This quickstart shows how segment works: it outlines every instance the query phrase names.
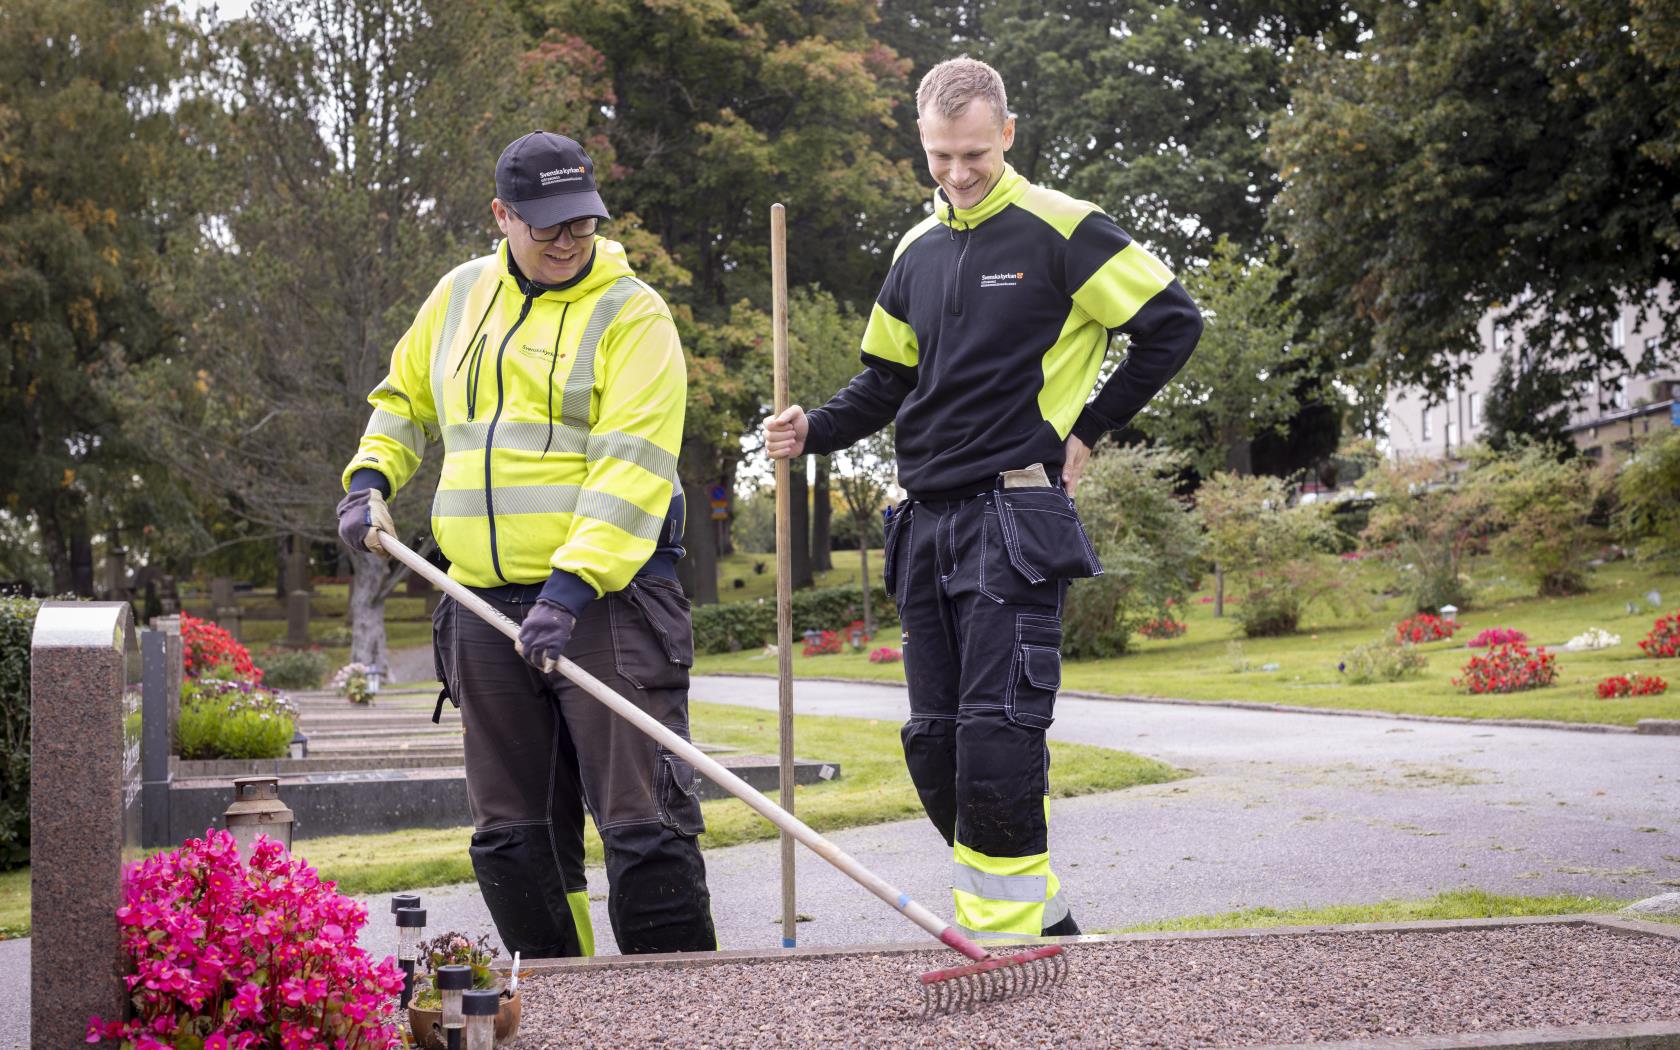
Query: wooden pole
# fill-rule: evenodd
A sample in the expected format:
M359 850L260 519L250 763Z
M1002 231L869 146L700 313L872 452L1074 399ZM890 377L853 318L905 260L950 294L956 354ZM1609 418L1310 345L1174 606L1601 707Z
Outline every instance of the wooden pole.
M777 638L779 690L779 775L781 808L790 814L794 812L793 703L792 676L793 638L791 600L792 587L791 460L783 457L775 462L776 480ZM778 202L771 207L771 249L773 324L773 410L778 415L789 406L786 228L785 207ZM794 947L797 943L794 838L784 830L780 837L783 947Z

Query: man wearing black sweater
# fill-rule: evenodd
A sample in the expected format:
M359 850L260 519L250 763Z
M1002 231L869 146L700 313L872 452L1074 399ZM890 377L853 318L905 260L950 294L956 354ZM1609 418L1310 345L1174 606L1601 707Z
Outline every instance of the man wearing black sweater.
M862 340L863 371L826 404L808 414L795 405L765 424L771 457L834 452L895 421L899 480L909 496L892 515L886 540L885 585L899 606L912 713L901 733L908 766L929 817L952 847L956 923L976 937L1078 933L1048 855L1048 729L1060 680L1061 610L1069 580L1102 573L1071 499L1092 447L1107 432L1123 427L1180 370L1201 336L1201 314L1172 273L1095 206L1029 183L1003 160L1015 133L1000 76L984 63L961 57L933 67L917 89L918 126L935 190L933 213L902 238ZM1128 353L1094 398L1090 397L1113 333L1128 335Z

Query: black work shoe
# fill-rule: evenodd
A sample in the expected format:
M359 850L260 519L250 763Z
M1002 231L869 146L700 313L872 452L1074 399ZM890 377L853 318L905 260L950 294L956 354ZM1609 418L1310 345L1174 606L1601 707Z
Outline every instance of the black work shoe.
M1056 936L1069 936L1078 935L1082 932L1070 913L1053 925L1043 930L1042 935L1047 937Z

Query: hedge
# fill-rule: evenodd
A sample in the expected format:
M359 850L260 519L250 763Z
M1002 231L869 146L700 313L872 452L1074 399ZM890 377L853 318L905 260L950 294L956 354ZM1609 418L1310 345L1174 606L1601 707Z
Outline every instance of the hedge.
M30 657L33 626L40 602L31 598L0 597L0 871L29 863L30 850L29 808L30 804Z
M768 599L762 603L740 602L696 607L693 611L695 646L697 653L719 653L761 648L767 641L773 642L776 634L775 603ZM808 629L839 630L862 617L862 589L853 585L797 591L792 596L793 631L797 636ZM896 607L880 586L872 587L872 608L877 624L891 626L897 623Z

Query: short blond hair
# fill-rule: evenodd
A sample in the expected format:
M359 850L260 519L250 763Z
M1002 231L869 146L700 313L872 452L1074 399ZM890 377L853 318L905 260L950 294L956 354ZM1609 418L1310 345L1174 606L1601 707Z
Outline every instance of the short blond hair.
M917 116L932 110L947 120L956 118L965 112L970 103L978 99L984 100L992 106L999 125L1004 124L1009 115L1004 83L997 71L987 64L964 55L937 64L923 76L916 93Z

